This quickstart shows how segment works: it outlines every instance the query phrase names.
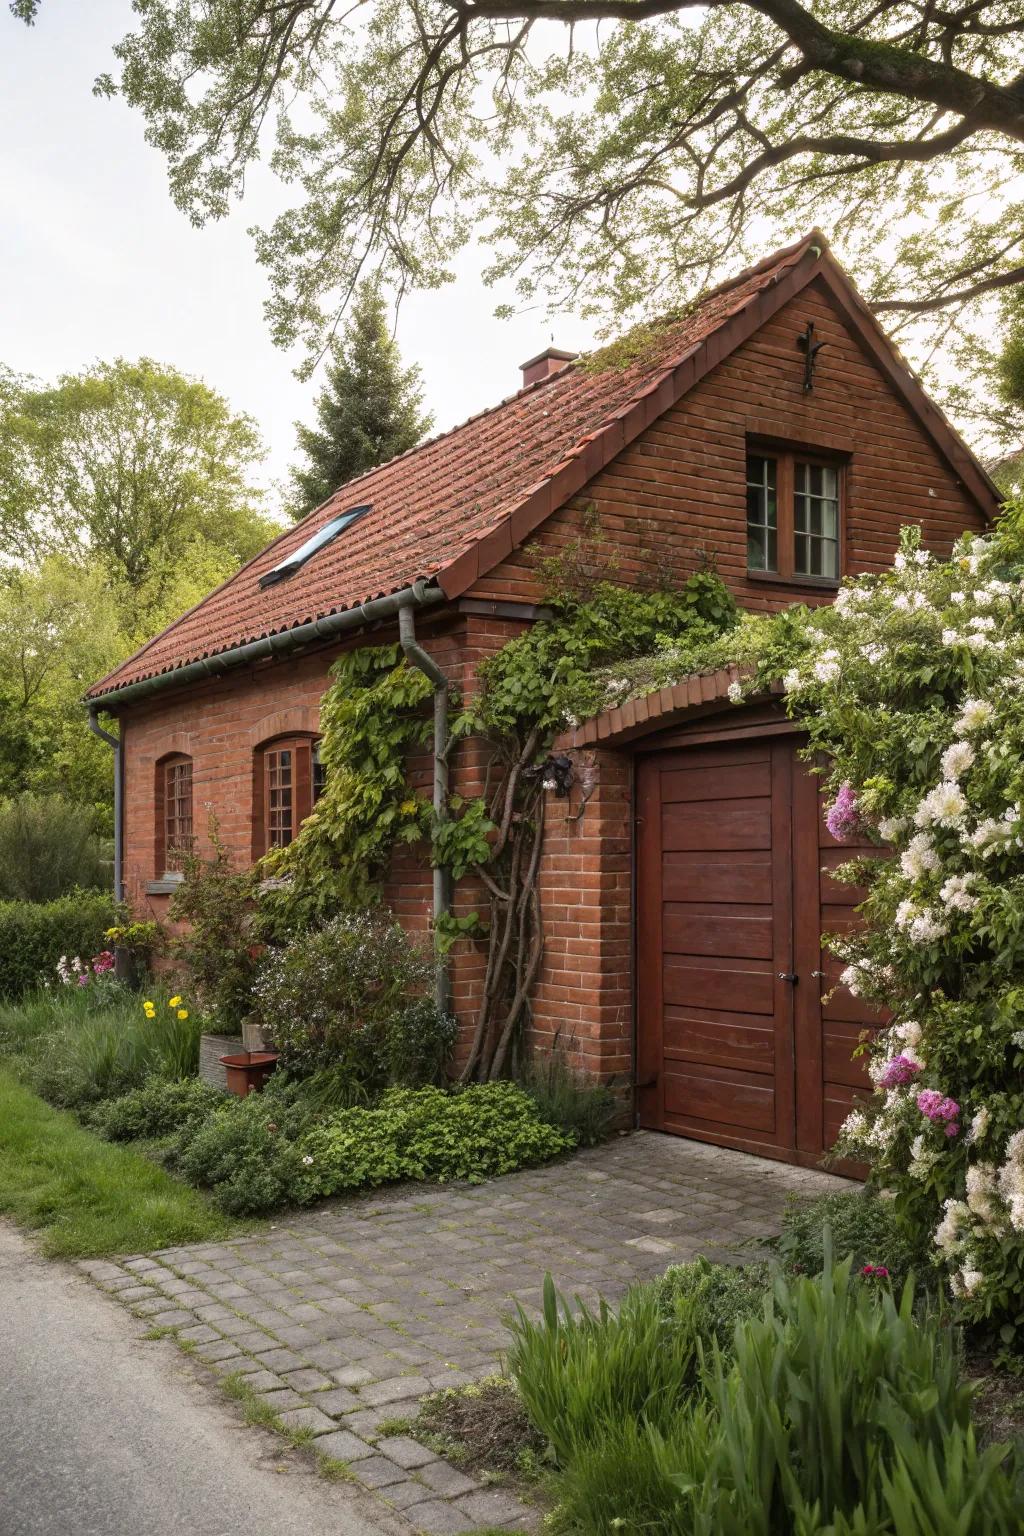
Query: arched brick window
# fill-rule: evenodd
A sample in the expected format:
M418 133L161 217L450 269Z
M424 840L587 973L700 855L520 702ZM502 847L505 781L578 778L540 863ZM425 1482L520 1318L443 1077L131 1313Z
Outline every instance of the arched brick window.
M193 767L191 757L184 754L172 754L160 760L156 766L155 805L156 811L156 867L158 872L173 873L180 869L183 855L191 850L194 844L193 805Z
M272 848L286 846L294 839L302 822L310 813L324 787L324 772L320 757L318 740L314 737L293 735L274 739L260 745L255 752L254 773L253 854L257 858Z

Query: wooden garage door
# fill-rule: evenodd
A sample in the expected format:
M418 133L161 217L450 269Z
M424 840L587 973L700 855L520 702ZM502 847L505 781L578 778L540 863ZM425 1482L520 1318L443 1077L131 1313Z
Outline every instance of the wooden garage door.
M821 823L817 782L798 761L792 736L772 736L651 754L638 762L638 1071L641 1124L799 1162L814 1162L825 1149L865 1077L849 1054L868 1019L854 998L837 993L822 1019L821 992L836 979L834 962L821 958L820 933L852 921L851 904L859 898L820 873L822 863L842 857Z

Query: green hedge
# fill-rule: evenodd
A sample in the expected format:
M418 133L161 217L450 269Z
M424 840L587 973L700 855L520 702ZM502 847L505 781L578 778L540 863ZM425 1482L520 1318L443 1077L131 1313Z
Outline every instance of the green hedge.
M0 902L0 998L15 998L43 982L53 983L56 978L56 965L62 955L87 959L105 947L104 932L118 920L118 908L110 892L79 891L56 900L44 903Z

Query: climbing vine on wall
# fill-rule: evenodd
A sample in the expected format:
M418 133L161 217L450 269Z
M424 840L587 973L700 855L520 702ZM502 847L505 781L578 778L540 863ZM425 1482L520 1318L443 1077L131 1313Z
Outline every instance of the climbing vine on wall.
M509 1069L517 1051L544 948L538 887L549 748L559 729L613 701L615 680L602 670L672 643L706 644L737 623L735 604L719 577L710 569L700 570L679 589L643 591L602 578L584 586L557 580L550 568L552 617L536 623L480 666L480 688L465 706L453 699L449 751L468 737L484 738L489 749L483 794L471 799L452 795L443 818L435 822L432 803L408 781L409 757L431 740L430 681L407 665L396 645L349 651L336 662L321 708L326 789L293 843L264 860L264 904L271 924L280 934L345 908L376 900L395 844L429 841L432 861L447 868L455 881L473 875L483 888L486 911L443 919L437 938L442 951L461 937L486 944L485 974L465 1078L497 1078Z

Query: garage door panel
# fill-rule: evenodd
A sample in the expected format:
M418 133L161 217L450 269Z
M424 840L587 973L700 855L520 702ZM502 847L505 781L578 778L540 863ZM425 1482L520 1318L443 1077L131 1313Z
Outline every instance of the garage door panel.
M866 1056L854 1058L852 1054L859 1044L865 1026L857 1022L841 1020L826 1020L823 1025L823 1073L825 1080L852 1088L861 1088L870 1093L871 1085L867 1071Z
M663 982L663 996L665 1005L771 1015L774 1010L774 977L770 964L756 961L727 964L709 957L699 959L666 955L664 959Z
M730 800L711 814L703 805L682 803L662 808L662 845L664 851L729 850L766 850L771 848L771 801L768 797Z
M665 1009L664 1026L664 1050L666 1058L676 1062L696 1062L768 1074L773 1074L775 1063L774 1033L771 1021L758 1016L722 1011L709 1015L705 1010L672 1006Z
M696 906L680 903L672 903L665 906L663 920L663 943L666 953L750 959L771 959L773 952L773 929L771 911L753 907L737 912L708 911L704 905Z
M716 1067L709 1064L688 1066L673 1063L666 1066L665 1109L667 1115L701 1121L718 1126L771 1134L775 1132L775 1091L773 1077Z
M662 805L690 802L727 802L738 798L767 797L771 792L771 766L766 756L763 761L756 763L687 768L663 772L661 779L661 791Z
M662 868L662 895L666 902L680 901L766 904L772 899L772 876L769 849L757 854L738 850L729 854L720 851L713 854L689 855L679 852L665 852Z

